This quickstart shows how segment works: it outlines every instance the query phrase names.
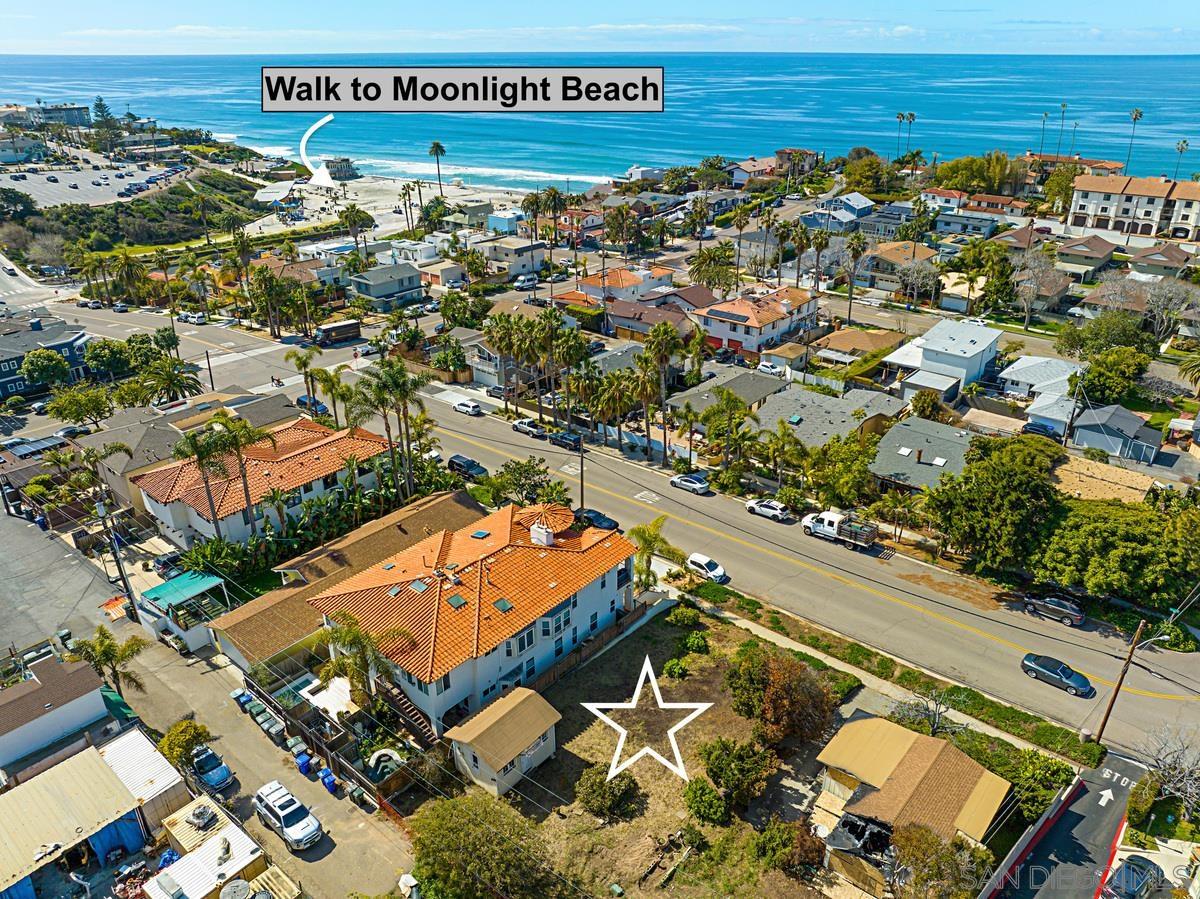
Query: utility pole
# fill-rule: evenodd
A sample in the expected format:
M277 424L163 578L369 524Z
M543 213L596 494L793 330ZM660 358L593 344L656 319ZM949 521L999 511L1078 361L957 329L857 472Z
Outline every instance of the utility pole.
M579 468L579 507L585 507L585 490L584 467L583 444L583 434L578 435L580 439L578 456ZM569 409L567 414L570 415Z
M1095 738L1096 742L1100 743L1116 700L1131 663L1134 652L1140 643L1140 639L1146 625L1146 620L1141 619L1133 638L1112 694L1109 700Z
M210 354L208 350L205 351L206 362L210 379L210 389L215 392L215 382L212 369Z
M129 616L131 621L138 623L139 621L135 599L120 553L118 537L110 525L104 503L101 501L96 504L96 511L109 538L122 589L128 602L130 611Z

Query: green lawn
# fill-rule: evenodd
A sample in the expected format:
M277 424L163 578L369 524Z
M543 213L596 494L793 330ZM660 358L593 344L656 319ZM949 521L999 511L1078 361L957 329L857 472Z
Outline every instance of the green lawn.
M1183 819L1180 800L1176 798L1158 799L1151 808L1152 820L1148 818L1148 826L1139 829L1130 826L1125 842L1144 848L1154 848L1153 840L1148 838L1173 839L1194 842L1200 840L1197 824Z
M1133 390L1130 395L1123 399L1122 405L1135 412L1150 415L1147 424L1152 428L1160 430L1172 419L1178 417L1183 413L1189 412L1195 414L1200 408L1200 404L1193 398L1179 398L1171 404L1154 401Z

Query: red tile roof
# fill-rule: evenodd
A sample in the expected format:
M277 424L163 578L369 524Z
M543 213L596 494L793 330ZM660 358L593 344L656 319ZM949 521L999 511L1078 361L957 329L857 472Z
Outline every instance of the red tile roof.
M275 445L265 440L244 450L251 501L256 503L273 488L291 490L343 469L347 458L352 455L364 462L388 450L385 438L359 428L336 431L300 416L294 421L272 429ZM132 483L157 502L165 504L176 501L183 501L207 521L211 516L199 467L193 459L170 464L133 478ZM221 460L227 474L209 474L209 483L219 519L243 511L246 504L236 457L230 454Z
M457 532L443 530L307 600L327 616L342 610L353 614L364 628L376 635L401 627L413 639L385 641L380 649L403 670L429 684L467 660L484 655L535 622L548 611L633 556L636 548L619 533L591 528L573 531L573 515L566 507L551 504L521 508L508 506ZM535 544L530 529L537 524L547 525L554 534L553 546Z

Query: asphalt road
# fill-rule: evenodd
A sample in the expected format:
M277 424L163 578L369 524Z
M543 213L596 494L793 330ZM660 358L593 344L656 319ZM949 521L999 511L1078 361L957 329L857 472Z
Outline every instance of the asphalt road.
M699 497L668 487L668 474L596 449L585 453L585 504L605 511L627 528L665 514L665 536L686 552L701 551L718 560L732 576L732 586L810 620L924 668L1075 728L1096 730L1127 645L1109 630L1092 624L1072 630L992 601L975 583L902 557L857 553L803 534L798 524L780 524L747 514L741 501L718 495ZM1136 750L1144 732L1170 722L1200 723L1200 657L1151 649L1140 653L1108 726L1106 742ZM540 455L578 497L578 456L512 432L510 424L494 416L468 418L449 409L454 400L467 393L490 409L496 404L477 391L458 388L439 392L427 405L439 428L443 456L460 451L494 471L508 459ZM1020 657L1030 651L1057 656L1088 675L1099 690L1093 699L1075 698L1025 676L1019 668Z
M51 302L59 295L65 295L66 291L60 288L47 287L34 281L6 257L0 254L0 310L7 309L18 310ZM5 268L12 268L17 274L11 275L6 272Z

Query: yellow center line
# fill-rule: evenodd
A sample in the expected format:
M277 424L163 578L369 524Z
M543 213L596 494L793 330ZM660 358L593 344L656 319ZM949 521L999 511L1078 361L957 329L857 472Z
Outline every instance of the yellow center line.
M848 577L716 528L661 510L655 510L656 516L661 515L670 520L814 573L896 605L1015 650L1024 655L1034 651L1017 643L967 623ZM437 426L436 431L486 451L519 461L525 458L501 450L494 446ZM1126 686L1121 692L1150 698L1179 701L1199 701L1200 696L1185 694L1174 694L1142 690ZM587 484L587 489L604 495L630 506L645 509L645 504L594 484ZM1094 684L1116 686L1114 681L1080 670Z
M186 336L179 332L179 339L193 341L223 352L235 353L240 351L233 348L222 346L192 335ZM102 318L90 317L94 323L108 325L114 327L122 326L122 322L116 322ZM237 335L242 335L268 343L275 343L274 339L261 337L257 335L242 331L237 331ZM155 326L138 324L137 328L144 328L150 331L155 330ZM170 317L168 312L168 321Z

